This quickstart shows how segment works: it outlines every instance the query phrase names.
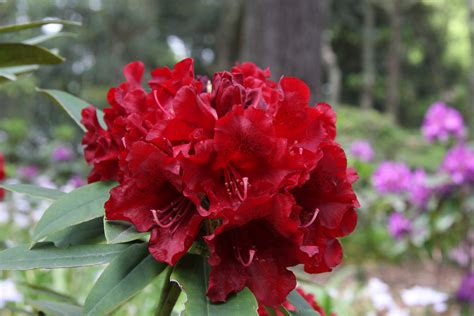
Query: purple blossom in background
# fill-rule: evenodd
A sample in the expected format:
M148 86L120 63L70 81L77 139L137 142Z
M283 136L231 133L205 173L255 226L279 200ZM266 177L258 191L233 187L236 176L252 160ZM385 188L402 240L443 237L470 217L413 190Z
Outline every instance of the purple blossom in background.
M351 144L350 151L353 156L358 159L362 161L367 162L371 161L374 157L374 152L372 147L369 141L365 140L356 140Z
M411 174L410 170L406 164L400 162L386 161L380 164L377 169L374 173L372 177L372 182L375 189L377 191L380 193L399 193L406 190L410 187L411 178Z
M39 172L39 171L38 167L31 165L30 166L26 166L18 167L17 170L17 175L21 178L26 179L31 181L32 180L38 176Z
M59 146L55 148L52 153L52 159L55 161L68 161L72 160L73 156L73 152L69 147L65 146Z
M418 169L413 172L411 177L410 196L410 202L414 204L417 207L421 209L425 209L432 194L432 190L428 187L427 183L426 172L422 169Z
M458 300L468 302L472 304L474 304L474 273L470 272L465 275L458 290L457 295Z
M446 154L441 166L441 171L449 174L453 182L457 184L462 184L468 182L474 182L474 151L463 144L459 144L449 150Z
M461 114L456 109L449 107L444 102L436 102L431 105L425 115L422 127L422 132L425 138L429 141L439 140L443 142L447 141L451 135L459 140L464 138L465 134L465 130L463 118Z
M395 212L390 215L388 222L388 229L390 234L396 239L400 239L404 236L408 234L412 231L412 225L411 221L402 214L397 212Z

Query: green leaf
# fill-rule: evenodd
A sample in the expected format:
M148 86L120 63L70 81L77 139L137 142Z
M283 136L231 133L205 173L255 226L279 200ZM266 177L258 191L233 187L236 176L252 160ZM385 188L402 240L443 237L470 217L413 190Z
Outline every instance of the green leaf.
M114 310L152 282L168 265L158 262L149 254L146 243L142 243L133 245L112 261L99 278L86 299L84 309L84 315L103 315L111 312Z
M22 30L40 27L47 24L60 24L64 25L81 26L81 23L72 21L68 21L56 19L52 19L50 20L34 21L32 22L20 24L16 24L0 26L0 33L4 33L21 31Z
M235 295L229 296L225 304L212 304L207 298L206 294L208 286L208 281L210 268L205 257L197 255L188 254L181 259L176 266L171 277L173 281L177 282L186 295L187 299L185 306L185 310L182 315L198 316L203 315L224 315L228 316L249 315L257 315L257 311L258 305L251 291L246 288Z
M50 65L63 63L64 59L60 56L45 48L38 46L19 43L0 43L0 67L7 67L29 65Z
M104 219L104 231L106 239L108 244L122 243L131 241L136 240L148 235L148 233L143 233L137 232L133 225L126 222L116 221L108 221Z
M85 131L86 131L85 127L82 125L81 120L82 116L81 113L83 109L89 106L89 103L72 95L65 92L59 90L55 90L37 89L38 91L43 93L50 97L54 101L63 108L72 119ZM103 120L103 113L100 109L96 109L99 122L103 128L106 128L106 124Z
M104 215L104 204L109 198L109 192L116 183L106 182L98 182L83 186L71 192L55 201L45 212L37 224L32 237L33 243L37 242L51 234L62 230L68 227L85 222Z
M54 247L51 243L42 243L37 245L34 249L29 249L27 245L18 246L4 250L0 252L0 270L26 270L42 268L65 268L86 266L102 264L108 263L115 257L126 249L129 245L125 244L107 245L80 245L62 249Z
M104 236L103 219L101 218L96 218L89 221L72 226L53 234L49 237L47 239L48 242L53 242L56 247L63 248L75 245L90 243L100 240L102 241Z
M43 286L20 281L16 281L15 284L20 287L23 287L28 290L31 294L35 295L35 297L40 296L46 296L49 298L76 305L78 304L76 299L71 296L64 294Z
M54 201L66 195L66 193L58 190L46 188L28 184L1 184L0 186L7 190L14 192L26 194L30 196L41 198L49 200Z
M22 43L33 45L37 45L49 40L57 38L66 37L75 37L76 35L77 34L66 32L61 32L59 33L49 34L45 34L41 35L22 41Z
M29 73L38 69L40 67L37 65L27 65L27 66L5 67L0 68L0 83L7 81L12 81L16 80L18 75Z
M288 295L287 300L298 310L295 312L291 312L292 315L299 316L320 316L320 314L316 311L313 308L296 290L294 290Z
M47 315L70 316L78 316L82 315L82 309L79 305L70 304L62 302L49 301L45 300L28 300L29 304L39 311L41 311Z

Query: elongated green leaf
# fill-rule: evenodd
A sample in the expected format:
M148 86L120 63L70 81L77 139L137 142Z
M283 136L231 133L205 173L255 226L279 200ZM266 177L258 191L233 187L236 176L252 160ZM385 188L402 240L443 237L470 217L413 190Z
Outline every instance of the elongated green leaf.
M35 227L32 238L34 243L39 241L47 236L71 226L85 222L104 215L104 203L109 199L109 191L116 184L108 182L97 182L79 188L58 199L47 209Z
M129 245L124 244L108 245L80 245L62 249L54 247L52 243L43 243L36 246L35 249L29 249L27 245L18 246L4 250L0 252L0 270L27 270L41 268L62 268L86 266L102 264L108 263L116 256L124 251Z
M0 83L7 81L12 81L16 80L18 75L29 73L38 69L40 67L37 65L27 65L27 66L5 67L0 68Z
M20 193L26 194L30 196L41 198L49 200L54 201L66 195L66 193L58 190L46 188L28 184L1 184L0 186L7 190L15 192Z
M85 302L84 310L84 314L89 315L103 315L111 312L121 305L154 280L168 265L158 262L149 254L146 243L136 244L131 246L119 256L115 258L103 272L90 292Z
M16 24L0 26L0 33L4 33L21 31L22 30L40 27L47 24L60 24L65 25L80 26L81 24L82 23L72 21L68 21L56 19L52 19L50 20L34 21L32 22L20 24Z
M29 300L28 302L34 307L38 310L43 312L47 315L70 316L78 316L82 315L82 309L80 306L72 304L61 302L50 301L44 300Z
M136 231L134 227L130 224L125 222L117 221L110 221L104 220L104 231L106 239L109 244L120 243L128 242L142 238L148 235L148 233L141 233Z
M72 226L53 234L49 237L47 239L48 242L53 242L56 247L62 248L81 244L92 243L95 241L102 241L104 238L103 218L96 218L89 221Z
M83 109L89 106L89 103L70 94L63 91L57 90L37 89L38 91L43 93L50 97L54 101L63 108L72 119L85 131L86 131L85 127L81 124L81 113ZM100 109L96 109L99 122L103 128L106 128L106 124L103 120L103 113Z
M15 284L20 287L24 287L26 289L31 293L35 295L42 296L46 296L51 299L57 300L63 302L70 303L74 305L78 305L77 300L77 299L71 296L64 294L43 286L20 281L20 282L16 281Z
M63 63L64 59L60 56L45 48L39 46L31 45L20 43L0 43L0 67L7 67L29 65L50 65Z
M292 311L291 314L297 316L320 316L320 314L316 311L314 309L296 290L294 290L288 295L287 299L293 306L297 308L297 311Z
M220 315L232 316L245 315L257 315L257 310L258 306L255 298L251 292L246 288L235 295L229 297L225 304L213 304L208 300L206 295L210 268L205 257L197 255L188 254L179 261L174 270L171 279L177 282L186 295L187 299L183 315L195 316Z
M67 37L74 37L75 35L74 33L62 32L58 33L50 34L45 34L34 37L23 41L22 43L33 45L37 45L46 41L51 40L56 38Z

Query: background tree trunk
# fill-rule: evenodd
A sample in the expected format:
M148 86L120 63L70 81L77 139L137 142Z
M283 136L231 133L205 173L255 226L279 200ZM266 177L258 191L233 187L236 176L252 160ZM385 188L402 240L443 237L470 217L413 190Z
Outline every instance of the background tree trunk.
M364 18L363 31L362 54L363 76L363 85L360 104L363 109L373 108L373 91L375 82L374 37L374 11L370 0L364 0Z
M323 0L247 0L244 5L244 26L242 42L241 60L250 60L262 67L270 67L273 78L277 80L283 75L300 77L310 86L315 98L319 93L321 78L321 41L323 24L322 17Z
M469 96L467 113L467 119L469 124L470 130L474 132L474 0L467 0L468 4L469 12L469 27L470 49L470 60L471 66L470 64L469 83Z
M400 4L400 0L393 0L388 3L390 23L390 40L387 64L388 71L387 76L387 90L386 109L389 115L396 121L398 121L399 107L399 88L400 68L401 38L401 25Z

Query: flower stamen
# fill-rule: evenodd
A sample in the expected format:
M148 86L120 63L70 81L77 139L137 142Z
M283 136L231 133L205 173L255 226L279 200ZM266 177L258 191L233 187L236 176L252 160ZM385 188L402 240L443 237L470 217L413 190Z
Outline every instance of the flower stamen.
M224 169L225 188L226 187L227 194L231 197L235 195L240 201L246 200L248 195L248 190L251 186L248 177L241 177L233 167L230 166Z
M167 116L167 119L171 119L172 117L172 116L161 104L158 98L158 91L156 90L153 91L155 101L160 110Z
M304 228L306 228L313 224L316 219L317 215L318 215L320 210L318 209L320 208L316 208L314 211L313 215L310 221L307 223L299 227Z

